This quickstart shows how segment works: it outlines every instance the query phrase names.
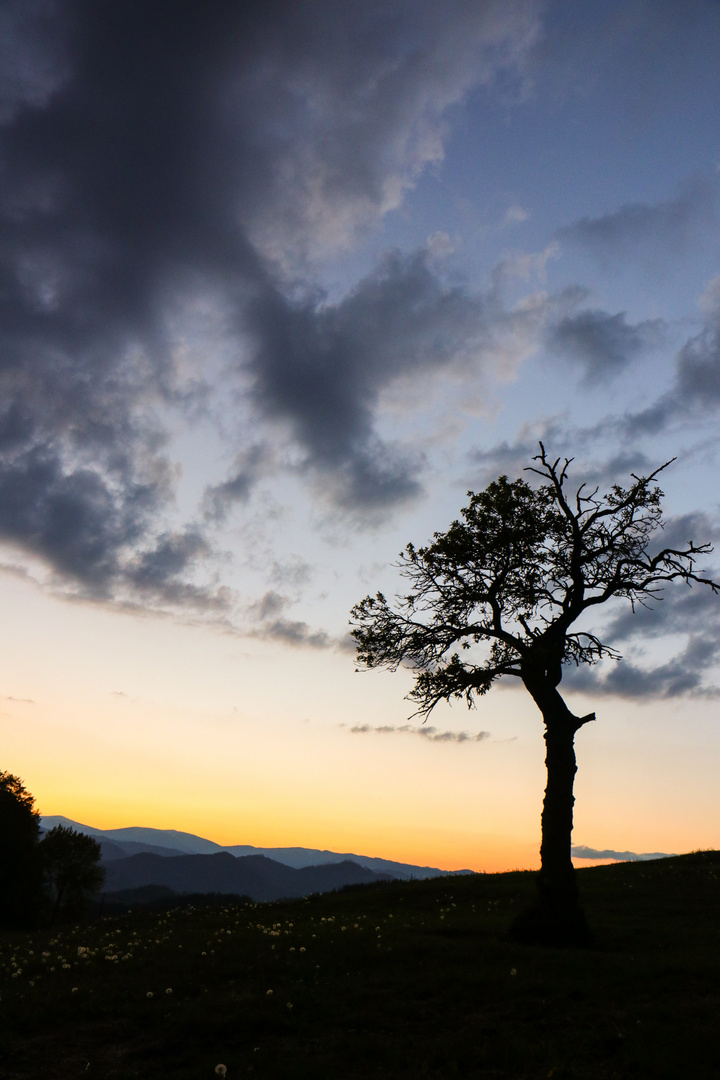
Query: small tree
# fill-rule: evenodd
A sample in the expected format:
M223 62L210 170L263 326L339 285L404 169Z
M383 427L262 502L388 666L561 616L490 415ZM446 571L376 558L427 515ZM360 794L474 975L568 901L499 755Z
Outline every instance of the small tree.
M41 874L37 853L40 816L34 806L34 798L27 790L20 778L4 770L0 774L0 925L31 925L37 916L41 899Z
M547 779L541 822L541 869L537 878L538 902L518 918L510 931L520 940L549 944L588 943L591 935L580 906L571 849L576 762L573 738L582 725L595 719L594 712L579 718L570 711L558 690L565 665L595 664L604 657L620 659L619 654L592 632L575 628L581 616L615 597L624 597L633 605L647 603L668 581L700 582L718 593L720 585L695 572L696 557L713 551L708 544L663 549L650 556L648 549L652 535L662 526L661 491L654 481L669 462L625 488L616 485L603 497L581 485L572 498L565 490L570 459L550 461L542 444L530 470L545 481L535 490L522 479L499 478L478 494L469 491L470 503L445 533L436 533L427 548L408 545L398 565L413 590L391 606L381 593L364 599L352 612L358 663L365 668L410 666L415 672L415 686L407 697L418 705L415 715L427 717L439 702L464 699L469 707L505 675L520 680L541 711L545 727Z
M71 828L57 825L46 834L39 846L45 884L50 904L50 918L53 922L61 915L76 917L83 913L89 901L102 885L105 877L105 871L99 864L101 856L101 845L93 837L76 831Z

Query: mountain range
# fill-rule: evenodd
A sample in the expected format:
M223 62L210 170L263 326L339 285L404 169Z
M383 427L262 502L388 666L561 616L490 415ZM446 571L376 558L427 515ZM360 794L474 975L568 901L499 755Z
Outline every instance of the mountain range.
M106 871L104 894L109 902L116 895L154 887L153 896L159 887L163 893L230 893L247 896L257 902L304 896L350 885L471 873L470 870L448 871L355 854L303 848L259 848L248 845L223 846L189 833L140 827L102 830L76 822L62 816L45 816L40 820L43 831L62 825L94 837L101 844L102 864Z

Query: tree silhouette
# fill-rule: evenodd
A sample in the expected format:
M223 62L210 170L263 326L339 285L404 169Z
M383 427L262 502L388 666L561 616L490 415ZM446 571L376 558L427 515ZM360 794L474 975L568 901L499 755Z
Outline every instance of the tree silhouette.
M0 774L0 925L31 925L37 917L41 901L41 873L37 852L40 817L34 806L33 796L28 792L20 778L3 770Z
M397 565L413 590L390 605L382 594L367 597L352 610L357 660L365 668L410 666L416 677L409 699L418 705L415 715L426 718L439 702L464 699L469 707L504 675L520 680L543 714L547 777L541 821L541 869L537 878L538 901L515 921L510 933L521 941L551 944L587 944L592 939L579 900L571 849L576 762L573 738L582 725L595 719L594 712L578 718L569 710L558 689L565 665L595 664L604 657L620 659L620 655L593 632L575 627L581 616L616 597L624 597L634 607L655 597L664 584L675 580L706 585L718 593L720 585L695 572L696 557L713 551L708 543L648 552L651 537L662 525L662 492L654 481L670 461L645 477L633 475L630 487L614 486L604 497L582 484L572 497L565 491L571 459L549 459L543 444L528 470L544 479L539 488L502 476L480 493L469 492L470 502L458 520L425 547L407 546Z
M99 866L101 855L101 846L94 838L59 824L49 831L40 843L40 853L44 879L51 907L50 918L53 923L59 915L77 917L83 913L90 899L101 887L105 877L105 870Z

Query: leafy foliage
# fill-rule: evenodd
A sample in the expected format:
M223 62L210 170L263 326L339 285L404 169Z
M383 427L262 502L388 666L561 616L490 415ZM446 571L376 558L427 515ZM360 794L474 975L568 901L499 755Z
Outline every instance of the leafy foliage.
M58 825L49 831L41 841L39 850L43 869L44 880L51 908L51 916L53 920L60 915L76 917L84 912L89 902L102 885L106 873L99 864L101 856L101 846L94 838L76 831L71 828Z
M520 677L531 692L560 684L563 664L594 664L604 657L619 659L618 652L594 633L575 627L581 615L615 597L627 598L634 607L656 595L663 585L676 579L707 584L717 593L719 585L695 572L696 559L713 548L690 541L684 549L666 548L651 556L648 551L652 536L662 525L662 492L654 480L670 461L645 477L632 476L633 482L626 488L616 485L603 496L581 484L572 498L566 491L570 459L551 461L542 445L529 470L545 480L537 489L522 479L499 478L480 493L469 492L470 502L445 533L435 533L433 542L420 548L408 543L397 564L402 576L411 582L411 591L390 604L382 593L367 597L351 611L358 663L367 668L408 666L416 670L414 687L409 697L426 717L441 700L464 699L470 707L500 676Z
M41 900L41 877L37 853L40 814L35 809L33 796L28 792L20 778L3 770L0 774L0 887L0 923L29 923L36 916Z

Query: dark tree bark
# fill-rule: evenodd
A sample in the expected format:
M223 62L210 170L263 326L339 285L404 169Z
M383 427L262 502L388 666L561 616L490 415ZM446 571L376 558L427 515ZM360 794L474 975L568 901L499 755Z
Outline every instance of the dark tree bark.
M541 868L536 880L538 898L534 905L518 917L510 928L510 936L526 943L554 945L592 945L592 934L581 907L576 875L571 856L574 799L573 788L577 768L574 745L575 733L582 725L595 719L594 713L578 718L569 709L546 672L541 678L525 675L525 684L542 712L545 726L547 781L541 818Z

